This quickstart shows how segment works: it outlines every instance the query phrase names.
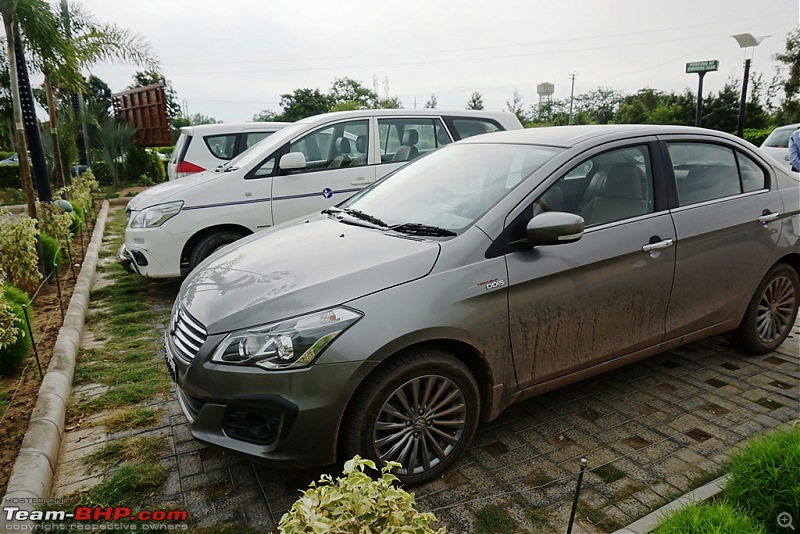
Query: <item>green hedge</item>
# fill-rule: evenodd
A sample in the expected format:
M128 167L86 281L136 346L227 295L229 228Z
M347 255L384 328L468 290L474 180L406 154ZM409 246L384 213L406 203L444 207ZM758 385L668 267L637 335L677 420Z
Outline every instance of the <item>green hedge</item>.
M63 263L65 256L64 250L59 250L59 244L57 240L52 237L45 234L40 234L43 260L46 274L49 275L54 269L54 263L56 268L56 269Z
M21 188L21 183L19 175L19 165L0 165L0 187L7 188Z
M32 346L22 306L22 304L27 304L29 300L28 296L22 291L11 286L6 286L3 297L10 305L14 313L19 319L17 326L24 334L19 337L15 343L0 350L0 374L5 375L9 374L17 370L32 352ZM29 306L28 311L30 322L33 323L33 309Z
M743 139L757 146L760 146L773 130L773 128L768 128L764 129L743 129Z
M0 160L6 159L10 157L17 152L9 151L0 151Z
M81 206L74 202L70 201L70 205L73 207L72 218L73 218L72 223L70 226L70 231L73 235L78 236L82 224L85 220L84 212Z

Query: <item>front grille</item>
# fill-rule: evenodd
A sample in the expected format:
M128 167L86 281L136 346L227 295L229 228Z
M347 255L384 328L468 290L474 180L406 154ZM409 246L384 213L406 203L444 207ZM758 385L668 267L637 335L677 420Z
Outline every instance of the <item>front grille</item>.
M205 327L188 313L182 306L178 305L175 309L170 326L170 339L177 355L183 360L187 362L191 362L198 352L207 337L207 333Z

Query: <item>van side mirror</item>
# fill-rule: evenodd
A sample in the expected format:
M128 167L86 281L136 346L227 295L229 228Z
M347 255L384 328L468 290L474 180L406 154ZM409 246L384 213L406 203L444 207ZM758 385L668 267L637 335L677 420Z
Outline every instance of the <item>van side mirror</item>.
M299 152L291 152L282 156L279 162L279 168L282 170L293 170L304 169L306 166L306 160L304 154Z
M535 216L528 223L526 228L528 245L534 246L553 245L571 243L581 239L584 229L584 219L578 215L564 212L550 211Z

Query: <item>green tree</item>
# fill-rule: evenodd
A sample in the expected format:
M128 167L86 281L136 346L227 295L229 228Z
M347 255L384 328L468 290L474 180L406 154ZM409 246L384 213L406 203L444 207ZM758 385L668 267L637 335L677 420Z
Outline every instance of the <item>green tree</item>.
M788 71L788 76L783 82L784 100L781 106L780 115L782 119L778 122L787 123L796 122L800 121L800 98L797 97L800 93L800 29L797 29L787 35L785 44L786 48L784 52L775 55L774 59L784 64Z
M433 93L426 103L424 107L428 109L436 109L436 108L438 104L438 100L435 93Z
M296 121L314 115L329 112L333 104L331 97L329 95L321 93L318 89L303 88L297 89L291 93L281 95L280 104L283 110L281 114L281 119L287 121Z
M512 96L512 100L506 102L507 110L515 114L521 123L525 125L529 122L530 118L525 114L522 103L522 97L520 93L515 89Z
M265 109L258 113L254 114L251 121L258 122L273 122L281 120L279 114L271 110Z
M715 95L711 95L704 100L703 126L707 128L728 132L735 132L737 127L740 93L737 80L728 80L721 90Z
M217 124L223 123L213 117L205 115L198 113L196 113L189 116L188 118L191 125Z
M119 185L123 156L133 145L135 130L133 125L109 116L102 116L95 122L98 147L97 154L108 170L114 186Z
M398 97L390 97L380 98L377 104L377 108L382 109L402 109L403 105L402 101Z
M481 93L477 91L473 91L467 105L466 109L471 110L484 110L483 98Z
M579 95L576 99L578 114L578 120L573 122L576 124L608 124L612 121L618 108L623 101L624 95L619 91L606 87L598 87L598 89Z
M372 109L376 108L379 100L378 95L373 91L365 87L358 81L346 77L335 79L332 84L328 95L330 100L330 107L334 108L341 105L345 105L347 109Z

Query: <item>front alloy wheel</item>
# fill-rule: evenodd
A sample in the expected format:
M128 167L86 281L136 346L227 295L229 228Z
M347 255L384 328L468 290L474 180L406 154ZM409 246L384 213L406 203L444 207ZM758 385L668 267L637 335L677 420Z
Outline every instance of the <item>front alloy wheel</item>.
M399 357L382 366L366 380L350 404L346 421L341 433L343 460L358 454L371 459L380 465L396 461L401 466L391 471L405 484L420 484L440 476L464 451L473 437L478 422L480 398L476 381L467 367L452 355L438 350L420 350Z
M382 464L392 460L402 465L395 471L395 475L418 475L440 464L452 453L463 436L467 421L467 408L464 395L458 386L448 378L438 375L425 375L408 381L393 392L380 409L374 424L373 443Z

